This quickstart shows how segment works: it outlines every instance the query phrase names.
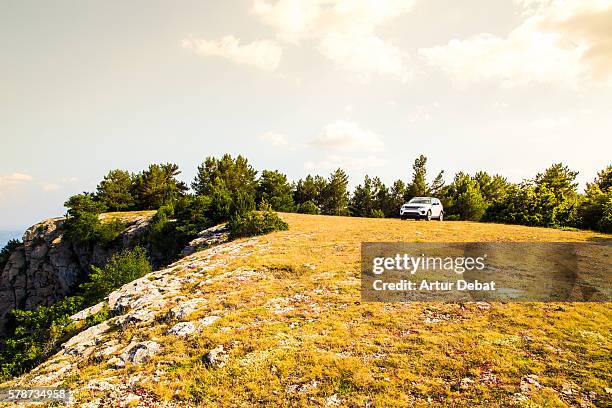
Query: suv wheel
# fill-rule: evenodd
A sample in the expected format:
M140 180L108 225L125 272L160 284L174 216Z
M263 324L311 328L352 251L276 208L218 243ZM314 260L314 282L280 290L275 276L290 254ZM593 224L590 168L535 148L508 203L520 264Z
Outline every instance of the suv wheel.
M430 221L431 219L431 211L428 211L426 218L427 221Z
M439 221L443 221L443 216L444 216L442 211L441 213L440 211L439 220Z

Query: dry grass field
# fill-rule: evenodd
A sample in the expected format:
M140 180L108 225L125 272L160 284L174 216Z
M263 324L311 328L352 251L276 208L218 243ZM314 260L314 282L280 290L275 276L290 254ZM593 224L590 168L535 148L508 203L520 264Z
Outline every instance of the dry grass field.
M612 402L612 303L367 303L360 300L360 242L365 241L449 242L454 241L603 241L612 237L597 233L466 222L410 221L282 214L291 229L241 241L243 245L226 253L199 252L174 264L165 273L191 279L182 291L183 301L199 299L198 307L181 320L195 322L214 315L219 318L192 335L182 336L168 334L177 319L158 318L152 323L116 327L101 340L106 344L153 340L161 345L161 351L147 362L116 368L103 358L82 358L76 371L62 377L61 383L73 388L78 402L95 401L104 394L91 382L132 383L132 393L146 395L151 404L182 406L335 406L364 407L449 406L518 406L523 407L610 406ZM217 364L206 364L204 356L223 345Z

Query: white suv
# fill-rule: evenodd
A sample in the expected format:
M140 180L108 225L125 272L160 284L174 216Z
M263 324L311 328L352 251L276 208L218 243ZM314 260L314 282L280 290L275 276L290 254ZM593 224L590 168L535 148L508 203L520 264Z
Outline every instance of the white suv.
M403 205L400 210L400 218L405 219L409 218L414 219L425 219L429 221L433 218L442 221L444 216L443 206L439 199L431 197L414 197L407 203Z

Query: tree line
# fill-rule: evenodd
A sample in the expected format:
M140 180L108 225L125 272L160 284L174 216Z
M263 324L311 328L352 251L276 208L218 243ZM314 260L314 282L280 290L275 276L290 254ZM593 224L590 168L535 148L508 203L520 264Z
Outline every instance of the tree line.
M583 193L577 192L576 173L561 163L554 164L532 178L513 184L501 175L480 171L472 175L459 171L449 184L445 183L443 170L430 183L427 179L427 158L422 155L416 158L412 167L412 178L407 183L400 178L387 187L378 177L365 176L362 182L349 192L347 172L339 168L326 177L310 175L291 183L285 174L275 170L256 171L243 156L232 157L228 153L220 158L208 157L199 167L191 186L192 193L188 193L189 187L177 178L180 172L176 164L153 164L136 175L124 170L111 170L98 185L95 193L83 193L107 211L158 209L178 200L190 201L187 207L199 206L209 222L227 220L234 214L252 210L266 202L275 211L367 217L398 217L401 204L416 196L434 196L443 201L446 219L496 222L536 226L585 228L608 232L612 231L612 164L601 170ZM198 211L188 211L193 219Z

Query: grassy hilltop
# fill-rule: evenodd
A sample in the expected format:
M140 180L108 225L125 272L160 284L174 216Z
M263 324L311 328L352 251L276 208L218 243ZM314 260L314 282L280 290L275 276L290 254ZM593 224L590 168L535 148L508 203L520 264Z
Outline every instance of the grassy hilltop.
M163 287L171 289L176 282L181 297L173 296L169 302L160 302L147 310L156 316L150 321L109 325L89 348L78 355L61 352L33 372L11 382L15 384L64 384L73 389L78 403L112 404L116 400L131 401L133 405L267 406L430 406L605 406L611 404L612 307L611 303L465 303L361 303L360 298L360 242L365 241L447 242L452 241L586 241L611 239L610 235L508 225L466 222L426 222L289 214L281 214L291 229L237 241L197 253L145 278L146 284L165 279ZM149 360L117 366L112 359L131 343L151 341L159 345ZM171 333L178 320L202 325L198 331L184 336ZM197 305L180 316L167 312L188 302Z

